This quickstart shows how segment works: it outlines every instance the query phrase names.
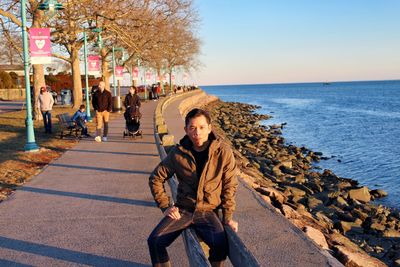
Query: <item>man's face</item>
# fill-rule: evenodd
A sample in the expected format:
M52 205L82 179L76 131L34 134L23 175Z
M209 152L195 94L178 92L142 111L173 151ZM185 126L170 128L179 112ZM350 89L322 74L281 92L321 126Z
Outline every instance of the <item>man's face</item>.
M197 117L190 119L188 125L184 128L186 133L192 142L194 146L195 150L197 148L201 148L208 139L208 137L211 131L211 127L210 123L209 125L205 116L202 115Z
M104 82L100 82L99 84L99 88L102 92L103 91L105 87L105 83Z

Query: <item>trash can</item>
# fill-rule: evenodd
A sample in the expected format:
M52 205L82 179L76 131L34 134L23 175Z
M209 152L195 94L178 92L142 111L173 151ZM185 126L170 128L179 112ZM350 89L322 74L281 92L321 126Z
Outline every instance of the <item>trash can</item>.
M61 104L64 105L71 105L72 103L72 94L71 90L67 89L63 89L62 91L61 89Z
M122 106L121 97L119 96L114 96L112 97L113 103L113 112L120 112L122 110Z

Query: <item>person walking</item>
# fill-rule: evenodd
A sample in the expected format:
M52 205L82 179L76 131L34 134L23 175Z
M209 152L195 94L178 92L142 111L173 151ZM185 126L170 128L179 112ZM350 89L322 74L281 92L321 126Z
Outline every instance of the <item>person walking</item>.
M101 81L98 86L98 90L94 93L92 103L94 109L96 113L96 132L95 142L103 142L107 141L108 129L109 115L112 110L112 98L111 93L107 90L105 90L105 82ZM101 138L101 133L103 126L103 122L104 124L103 134Z
M151 192L158 206L164 212L164 217L151 233L147 241L153 266L171 266L166 248L179 236L184 229L192 227L200 238L210 247L209 260L212 266L222 266L228 254L228 246L223 224L230 226L234 231L238 231L238 223L232 219L235 208L235 196L238 184L237 177L237 169L233 153L230 147L214 134L211 129L211 119L209 113L201 109L193 109L186 115L184 127L186 134L174 148L170 151L168 155L154 170L150 176L149 181ZM175 174L179 182L176 203L172 204L164 186L165 181L170 178ZM215 211L219 206L222 210L223 217L221 222Z
M130 107L135 107L140 108L141 104L140 98L138 94L137 93L137 89L135 86L131 86L127 95L125 96L124 105L127 111Z
M41 86L40 92L38 100L38 106L43 118L45 133L51 134L52 132L52 127L51 114L52 108L54 104L54 100L53 97L50 92L48 92L45 86Z

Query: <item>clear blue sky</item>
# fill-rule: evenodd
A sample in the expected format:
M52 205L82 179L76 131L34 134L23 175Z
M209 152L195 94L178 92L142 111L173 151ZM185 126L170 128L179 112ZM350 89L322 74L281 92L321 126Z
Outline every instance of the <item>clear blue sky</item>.
M192 73L192 77L198 85L271 83L368 80L400 79L400 0L230 0L194 0L201 19L198 34L203 43L200 59L203 65L198 73Z

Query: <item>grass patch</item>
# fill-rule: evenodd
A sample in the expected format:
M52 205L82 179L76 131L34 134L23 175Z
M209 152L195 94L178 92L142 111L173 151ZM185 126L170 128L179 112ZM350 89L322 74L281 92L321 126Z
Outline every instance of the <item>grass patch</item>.
M45 134L44 131L43 121L34 121L34 127L36 144L41 148L38 152L24 152L24 147L26 143L26 129L25 124L26 112L25 110L0 114L0 201L4 200L11 193L19 186L23 184L32 177L40 172L45 166L58 157L67 150L77 144L78 140L71 138L60 139L58 120L56 117L57 114L68 113L72 115L76 110L71 108L61 107L54 107L52 112L53 134ZM95 123L93 119L93 122L87 122L89 132L94 133L95 129ZM112 114L112 118L118 115Z

